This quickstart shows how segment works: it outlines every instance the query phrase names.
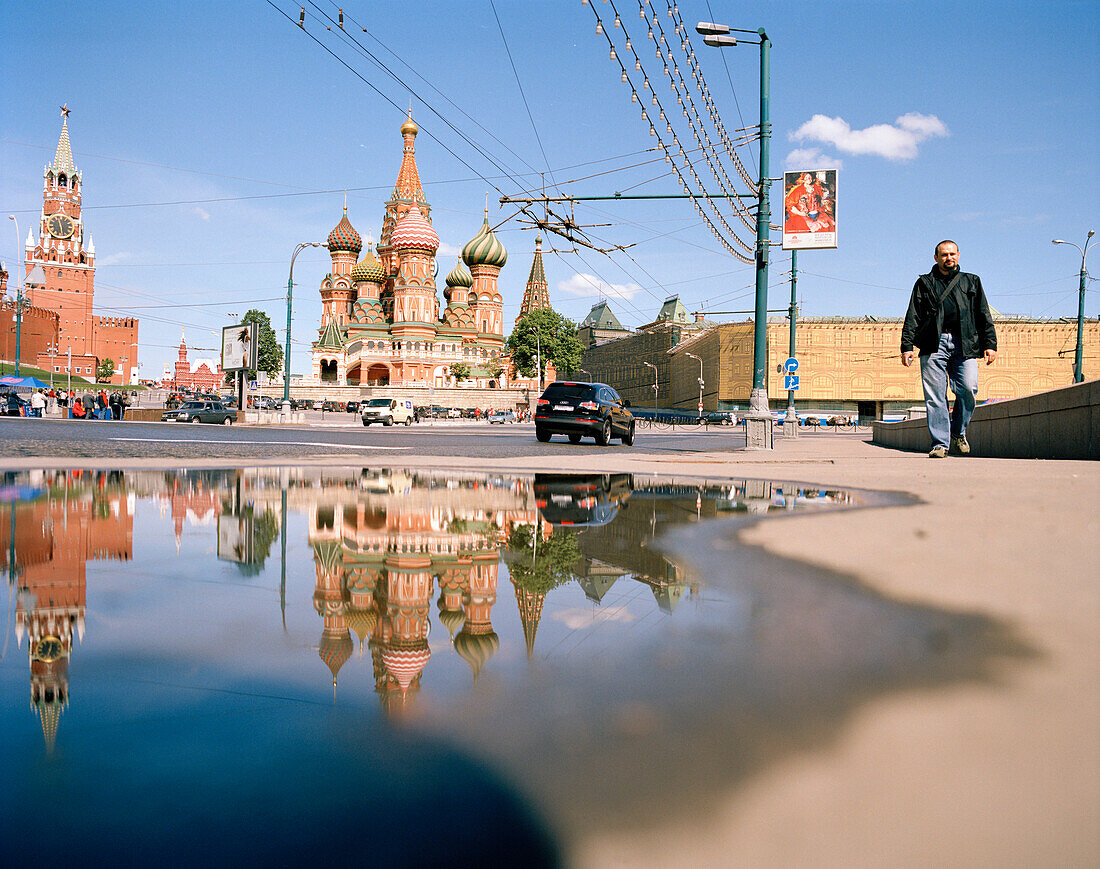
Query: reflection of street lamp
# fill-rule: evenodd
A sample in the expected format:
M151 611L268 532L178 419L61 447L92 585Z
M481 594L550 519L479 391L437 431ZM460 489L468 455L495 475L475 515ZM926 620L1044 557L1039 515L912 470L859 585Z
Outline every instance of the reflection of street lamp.
M701 359L697 356L687 351L686 356L694 359L699 362L699 367L700 371L698 380L699 390L699 395L698 410L700 417L702 417L703 405L703 391L704 387L703 370L703 365Z
M1086 281L1087 274L1085 261L1089 244L1094 234L1094 230L1088 230L1084 248L1074 243L1058 239L1052 240L1052 244L1069 244L1078 249L1082 255L1079 290L1079 306L1074 371L1074 382L1083 382L1082 364L1083 360L1083 336Z
M310 247L324 247L324 244L315 242L298 243L295 249L290 262L287 296L287 319L286 340L284 364L284 385L282 407L282 413L289 415L290 409L290 368L292 303L293 271L294 263L297 256L304 249Z
M657 380L657 367L655 364L647 362L643 362L644 365L653 369L654 373L654 382L653 386L654 396L654 410L656 413L657 407L658 383Z
M737 39L731 32L759 35L760 56L759 173L757 219L755 304L754 325L753 385L750 395L750 410L746 417L747 448L772 449L772 425L765 380L769 236L771 214L769 199L770 190L769 163L771 129L770 118L770 41L763 27L755 31L743 30L709 22L699 22L696 27L697 32L703 35L705 44L716 47L737 46Z

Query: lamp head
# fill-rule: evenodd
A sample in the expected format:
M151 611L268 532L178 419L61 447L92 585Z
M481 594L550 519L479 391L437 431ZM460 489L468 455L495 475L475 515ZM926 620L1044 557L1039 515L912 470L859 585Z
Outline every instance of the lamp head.
M1063 244L1068 243L1063 240L1059 239L1053 239L1051 243L1056 245L1059 244Z

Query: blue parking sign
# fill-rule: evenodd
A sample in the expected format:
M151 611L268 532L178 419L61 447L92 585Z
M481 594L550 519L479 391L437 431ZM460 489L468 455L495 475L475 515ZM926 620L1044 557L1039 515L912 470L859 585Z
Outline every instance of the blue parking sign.
M798 390L799 388L799 376L794 374L789 374L784 376L784 389L789 391Z

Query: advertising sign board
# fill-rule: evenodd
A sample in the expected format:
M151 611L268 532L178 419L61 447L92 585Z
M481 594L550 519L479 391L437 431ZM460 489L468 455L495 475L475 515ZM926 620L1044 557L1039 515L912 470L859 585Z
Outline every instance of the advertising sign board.
M837 248L836 204L837 169L803 170L784 173L784 215L782 248L788 250Z
M223 371L232 371L254 369L258 368L258 324L253 322L224 327L222 331L222 343L221 366Z

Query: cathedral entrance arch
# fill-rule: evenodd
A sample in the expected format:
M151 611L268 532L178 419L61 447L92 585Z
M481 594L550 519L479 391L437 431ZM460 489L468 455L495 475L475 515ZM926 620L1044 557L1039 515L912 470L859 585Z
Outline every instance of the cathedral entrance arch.
M347 370L346 375L346 380L349 385L359 385L361 378L361 364L356 364Z
M337 381L338 371L337 360L326 360L322 359L320 362L320 378L322 382L334 383Z
M388 386L390 378L390 370L385 364L375 364L370 366L367 372L367 384L371 386Z

